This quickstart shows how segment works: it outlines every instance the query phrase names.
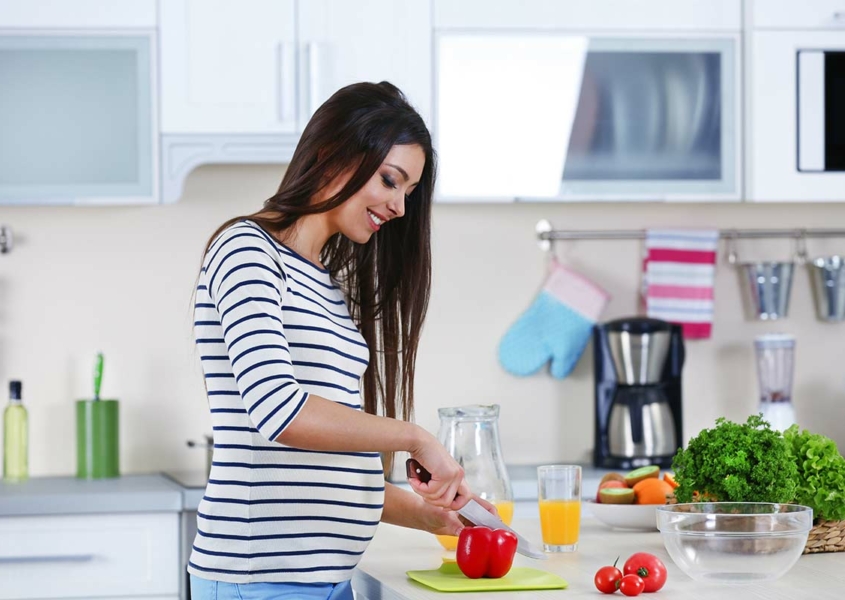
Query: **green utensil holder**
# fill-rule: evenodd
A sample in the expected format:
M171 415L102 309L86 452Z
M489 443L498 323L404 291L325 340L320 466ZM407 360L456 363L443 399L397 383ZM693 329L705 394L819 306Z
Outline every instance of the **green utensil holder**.
M119 477L119 400L77 400L76 405L77 454L77 478L94 479Z

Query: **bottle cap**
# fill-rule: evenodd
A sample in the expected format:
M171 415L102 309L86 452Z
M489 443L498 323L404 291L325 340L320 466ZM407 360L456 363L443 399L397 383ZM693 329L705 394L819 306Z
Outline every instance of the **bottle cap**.
M22 400L22 382L18 380L12 380L9 384L9 391L11 400Z

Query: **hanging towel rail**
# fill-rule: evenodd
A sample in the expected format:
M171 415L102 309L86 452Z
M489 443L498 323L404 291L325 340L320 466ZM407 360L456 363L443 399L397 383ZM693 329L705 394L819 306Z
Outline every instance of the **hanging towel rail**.
M647 230L555 230L548 220L542 220L537 223L535 229L540 247L545 250L549 249L552 241L565 240L608 240L645 239ZM816 238L845 237L845 229L807 228L794 228L790 229L723 229L719 231L721 238L731 239L792 238L798 239L805 238Z

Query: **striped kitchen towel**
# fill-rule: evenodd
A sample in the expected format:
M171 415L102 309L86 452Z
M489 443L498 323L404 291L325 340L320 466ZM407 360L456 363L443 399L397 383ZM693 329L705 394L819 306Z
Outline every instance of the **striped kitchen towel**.
M702 339L711 337L714 302L713 288L719 236L719 230L689 229L649 229L646 233L644 268L644 297L647 316L682 325L684 337L688 339Z

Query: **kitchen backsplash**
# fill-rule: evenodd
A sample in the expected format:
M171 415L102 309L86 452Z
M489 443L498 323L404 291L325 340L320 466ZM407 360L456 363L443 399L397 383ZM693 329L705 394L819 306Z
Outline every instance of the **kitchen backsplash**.
M0 257L0 382L23 379L30 416L30 474L73 474L74 460L73 400L89 395L93 356L102 350L109 359L101 396L121 399L121 469L124 473L204 467L205 454L186 447L186 439L199 439L210 427L199 361L191 341L191 295L205 239L227 217L255 211L275 189L284 169L276 166L202 167L188 178L183 200L173 205L113 208L3 208L0 222L14 229L17 244L12 253ZM430 309L419 350L416 421L434 433L438 425L436 408L471 403L500 403L502 446L507 463L588 461L593 442L592 359L588 351L568 378L559 381L544 374L522 379L506 374L496 360L496 348L503 333L530 303L542 281L547 258L537 247L533 225L543 217L565 229L620 229L664 226L761 227L830 227L845 222L845 204L664 204L650 203L518 204L498 205L435 205L433 231L434 277ZM712 340L688 342L684 386L684 439L723 416L740 420L757 408L757 387L752 345L755 334L784 331L797 336L794 400L799 423L845 444L845 378L842 367L845 325L819 323L814 316L808 273L800 268L794 279L790 317L782 322L748 322L742 314L739 281L734 269L720 258L715 285L716 310ZM639 241L567 241L556 248L562 260L603 286L613 297L603 317L607 319L636 314L641 264ZM741 241L742 258L787 259L792 251L787 240ZM809 240L810 256L845 252L845 240Z

